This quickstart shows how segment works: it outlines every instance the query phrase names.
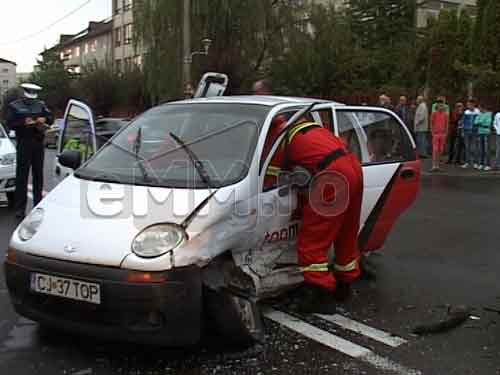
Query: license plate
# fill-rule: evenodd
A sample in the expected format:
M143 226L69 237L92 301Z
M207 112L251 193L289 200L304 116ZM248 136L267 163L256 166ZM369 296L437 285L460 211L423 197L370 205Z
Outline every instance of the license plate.
M30 289L38 293L61 297L96 304L101 304L100 286L99 284L91 283L78 280L65 278L37 273L31 273Z

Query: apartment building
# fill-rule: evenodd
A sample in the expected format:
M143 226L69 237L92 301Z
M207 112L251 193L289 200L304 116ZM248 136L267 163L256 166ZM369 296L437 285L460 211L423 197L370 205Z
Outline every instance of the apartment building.
M64 64L68 71L79 74L83 67L90 64L96 64L100 66L104 66L111 64L113 51L112 36L113 25L111 19L99 22L90 22L87 28L79 33L72 35L61 34L58 44L40 54L43 56L49 52L56 52Z
M140 67L142 64L142 51L135 51L133 40L134 27L133 6L133 0L112 0L113 36L113 59L115 68L118 72L136 66Z
M16 77L16 73L17 65L15 62L0 58L0 103L1 103L3 96L7 90L17 85Z
M471 14L475 14L476 4L477 6L477 0L415 0L422 5L418 6L417 15L417 27L426 27L430 19L438 17L439 13L443 10L452 9L458 9L469 12Z

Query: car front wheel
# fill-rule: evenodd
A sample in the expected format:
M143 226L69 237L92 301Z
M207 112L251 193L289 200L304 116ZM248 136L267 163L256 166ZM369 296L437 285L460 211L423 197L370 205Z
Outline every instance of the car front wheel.
M262 318L260 310L255 302L243 297L233 294L229 291L225 290L220 290L216 291L205 287L204 293L205 307L208 315L209 323L213 324L218 333L222 335L226 340L236 345L249 346L264 340L265 332Z

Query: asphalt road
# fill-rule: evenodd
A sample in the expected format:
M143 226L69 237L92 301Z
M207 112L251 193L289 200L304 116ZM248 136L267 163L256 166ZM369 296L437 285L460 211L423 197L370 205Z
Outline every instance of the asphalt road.
M3 276L0 269L0 374L80 375L99 374L403 374L500 374L500 314L484 309L500 309L500 292L498 284L500 230L498 218L500 211L500 178L487 179L433 176L424 178L422 193L414 208L399 221L383 252L372 258L379 268L377 281L360 281L355 286L355 296L347 303L339 306L336 324L331 323L332 317L294 316L267 313L281 323L266 320L268 335L265 343L244 352L227 346L218 338L207 338L199 347L180 350L174 350L100 341L41 329L35 324L17 316L11 308ZM460 305L472 306L474 317L461 326L445 333L420 337L410 334L416 325L442 319L449 308ZM4 254L11 233L16 225L12 213L0 207L0 255ZM51 189L57 181L48 173L46 186ZM46 158L49 171L53 152ZM277 309L290 314L282 305ZM387 332L387 336L373 328Z

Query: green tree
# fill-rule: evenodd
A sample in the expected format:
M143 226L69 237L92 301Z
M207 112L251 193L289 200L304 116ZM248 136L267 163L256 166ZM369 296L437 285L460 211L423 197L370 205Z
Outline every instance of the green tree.
M414 55L415 31L415 0L349 0L349 16L356 43L368 53L368 78L370 86L377 87L397 83L404 87L411 86L413 82L414 59L408 57Z
M271 65L272 78L280 93L291 95L298 95L328 97L356 92L368 85L364 79L366 72L365 54L356 44L347 19L342 13L337 13L334 8L318 5L312 7L309 12L310 16L305 24L299 24L293 29L289 31L288 43L281 57L274 59Z
M55 51L46 51L43 55L43 59L38 61L38 68L30 76L29 81L40 85L43 89L40 96L53 111L63 111L66 105L68 100L72 97L73 93L72 86L73 78L72 74L65 69L64 65Z
M236 92L243 90L254 79L268 69L270 61L282 53L287 28L304 19L305 1L289 0L193 0L191 19L192 29L192 37L191 44L194 48L198 47L201 39L207 37L213 40L209 56L193 60L193 68L196 77L206 70L214 70L228 74L231 78L231 91ZM135 3L136 45L145 45L148 51L144 67L146 86L153 102L180 96L182 85L182 29L183 11L182 2L177 0L137 0Z

